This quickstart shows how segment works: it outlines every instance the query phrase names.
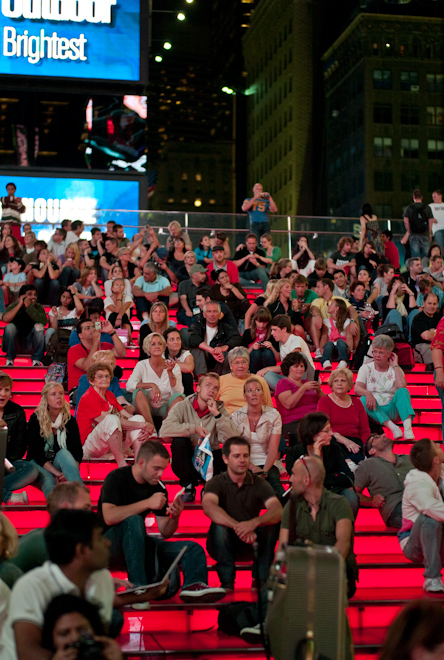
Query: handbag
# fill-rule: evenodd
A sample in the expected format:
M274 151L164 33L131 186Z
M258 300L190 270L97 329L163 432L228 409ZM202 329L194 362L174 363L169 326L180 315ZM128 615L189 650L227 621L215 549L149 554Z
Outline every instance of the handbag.
M193 467L202 477L206 482L213 477L213 454L211 449L209 435L207 435L195 448L192 460Z

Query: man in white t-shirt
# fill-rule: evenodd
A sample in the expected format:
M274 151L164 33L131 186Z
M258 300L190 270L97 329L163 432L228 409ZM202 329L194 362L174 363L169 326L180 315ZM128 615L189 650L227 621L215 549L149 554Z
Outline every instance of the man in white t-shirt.
M444 207L441 190L437 189L432 194L433 203L428 204L432 211L434 220L432 226L433 241L438 244L441 250L441 253L444 257Z
M314 374L314 364L307 344L302 338L291 333L291 321L288 315L278 315L271 321L271 333L275 341L279 342L279 354L272 348L275 355L276 361L282 361L290 352L299 351L303 353L308 363L307 371L304 375L304 379L313 380ZM275 389L278 381L284 377L281 372L281 366L277 365L264 368L257 372L257 375L264 377L271 390Z
M103 536L103 526L97 515L89 511L64 509L59 511L45 530L45 539L50 560L39 567L28 572L17 581L12 591L8 616L0 642L0 657L4 660L28 660L32 658L50 659L52 653L42 647L42 630L46 608L55 596L62 594L72 594L84 597L99 606L99 613L106 627L111 621L114 596L114 586L110 572L106 569L109 558L109 540Z

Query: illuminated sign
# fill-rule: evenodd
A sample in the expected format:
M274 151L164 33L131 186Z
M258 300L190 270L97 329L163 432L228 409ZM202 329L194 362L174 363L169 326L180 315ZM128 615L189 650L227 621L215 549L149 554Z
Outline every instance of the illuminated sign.
M104 225L109 219L123 225L137 225L139 220L137 213L128 213L116 211L101 211L101 209L114 209L137 210L139 206L139 182L128 180L81 178L67 178L1 175L0 180L0 196L6 195L6 183L13 181L17 188L16 195L22 198L27 211L21 216L22 222L38 223L34 231L47 230L46 222L60 226L62 219L81 220L87 225ZM130 238L138 229L128 227L125 232Z
M0 27L0 74L131 81L137 82L141 79L140 34L140 0L1 0Z

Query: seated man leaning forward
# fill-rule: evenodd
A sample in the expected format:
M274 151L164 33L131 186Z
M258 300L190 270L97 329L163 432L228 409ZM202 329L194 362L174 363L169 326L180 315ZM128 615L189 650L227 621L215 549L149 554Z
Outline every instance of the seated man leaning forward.
M254 583L258 589L266 582L273 557L278 534L278 526L282 513L282 507L271 485L262 478L251 473L248 469L250 462L250 446L247 440L237 435L225 441L222 450L223 458L228 471L214 477L206 483L202 500L204 512L211 520L207 541L207 550L211 557L217 561L216 568L222 587L227 591L233 591L236 571L235 560L239 558L253 558L252 544L258 542L258 574L260 584ZM261 516L261 509L267 509Z
M188 397L172 408L162 425L159 434L164 440L168 437L172 438L171 448L173 472L179 477L180 483L185 489L181 499L185 502L194 501L199 476L192 463L192 459L194 450L201 440L209 434L211 447L213 454L213 465L214 475L222 472L225 468L222 457L220 446L226 439L238 433L238 429L228 414L222 401L216 401L219 390L219 374L210 372L200 377L197 387L197 393Z
M204 304L203 313L203 320L199 320L190 328L188 341L195 364L195 372L198 376L209 371L214 371L220 374L229 373L227 353L231 349L242 344L242 338L232 327L220 320L222 316L219 303L210 301Z
M391 527L400 528L402 524L402 500L404 489L404 482L407 475L413 467L410 460L409 456L395 454L393 450L394 442L384 435L374 433L369 436L365 446L365 452L367 459L361 462L354 474L355 480L355 491L360 497L361 503L370 502L372 506L379 509L385 524ZM370 498L362 493L365 487L370 492Z
M68 351L67 357L68 377L68 391L78 387L80 378L88 369L91 363L92 356L99 350L111 350L116 357L126 357L126 349L109 321L103 321L101 330L95 328L95 324L89 319L85 319L79 323L77 330L80 339L80 343L71 347ZM108 333L111 338L113 343L101 343L101 332Z
M112 392L108 390L113 374L110 364L97 362L90 366L87 373L88 380L91 386L81 398L77 412L77 418L83 449L84 458L97 458L109 452L113 454L119 467L126 466L124 454L133 444L135 456L140 446L149 436L152 429L141 415L132 416L123 409Z
M357 567L356 558L353 551L353 521L354 517L348 502L343 496L334 493L324 488L325 470L322 460L315 456L302 456L293 465L290 482L294 494L291 495L293 501L288 502L284 508L279 539L279 550L284 545L295 543L296 539L309 540L316 544L335 547L344 558L348 585L348 598L352 597L356 590ZM289 538L291 526L289 518L294 515L294 538Z
M210 587L207 583L208 577L204 550L200 545L192 541L167 541L177 530L184 504L180 497L175 498L168 505L168 494L160 479L169 462L169 454L163 444L157 441L146 441L140 448L133 465L112 471L105 479L98 505L98 510L107 528L105 535L111 542L111 561L124 556L127 567L129 580L136 586L145 585L162 577L184 546L188 547L181 560L183 575L183 584L179 597L186 602L214 602L222 599L226 595L222 588ZM158 529L162 538L146 533L145 518L151 511L155 513ZM170 597L181 588L177 570L171 574L167 592Z
M442 448L428 439L422 439L415 443L410 452L410 459L415 469L411 470L405 479L402 506L402 527L398 535L401 548L407 558L415 563L423 563L425 568L423 589L427 592L444 592L444 587L441 573L444 556L443 533L444 514L443 489L444 467L443 469L444 455Z

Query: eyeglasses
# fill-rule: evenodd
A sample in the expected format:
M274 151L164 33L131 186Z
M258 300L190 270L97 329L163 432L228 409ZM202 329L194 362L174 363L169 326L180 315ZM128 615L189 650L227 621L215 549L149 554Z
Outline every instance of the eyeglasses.
M98 374L94 377L98 380L109 380L111 379L109 375L110 374L102 375L98 375Z
M309 457L304 455L299 458L298 461L301 461L306 469L309 477L311 480L311 474L308 466L305 459Z

